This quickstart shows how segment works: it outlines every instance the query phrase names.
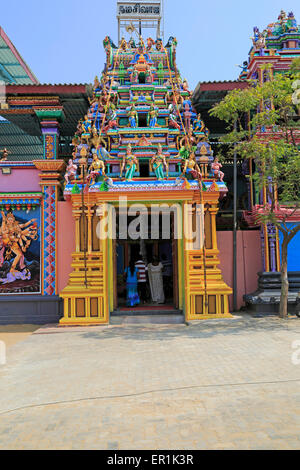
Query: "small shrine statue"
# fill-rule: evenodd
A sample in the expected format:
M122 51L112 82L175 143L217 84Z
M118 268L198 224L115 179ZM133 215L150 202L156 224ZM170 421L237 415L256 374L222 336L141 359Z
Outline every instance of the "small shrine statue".
M8 157L8 156L11 152L8 151L7 148L4 148L2 151L2 156L0 158L0 162L2 162L7 161Z
M126 52L126 51L128 47L127 43L124 37L122 37L120 45L120 49L124 52Z
M77 170L78 166L76 165L72 159L69 159L68 165L66 169L66 172L64 177L66 185L68 185L72 180L76 179Z
M163 44L162 39L159 38L159 40L158 38L155 44L156 44L156 47L157 51L161 52L162 50L163 52Z
M291 31L297 32L297 20L296 20L293 12L289 12L288 16L287 27L288 31L291 32L293 32Z
M183 169L183 173L186 177L188 180L193 179L198 179L198 180L202 178L201 172L196 160L195 153L191 152L188 158L185 162Z
M160 181L164 179L164 167L165 167L167 174L167 178L168 176L168 164L166 160L165 156L162 151L162 147L160 143L158 146L158 150L157 154L153 157L150 163L150 168L154 171L157 178Z
M100 138L101 139L98 134L98 131L95 125L93 125L92 130L92 137L91 137L89 142L92 147L97 148L100 142Z
M147 52L150 52L152 49L153 45L155 45L155 41L151 38L149 37L147 40Z
M83 145L81 149L80 150L80 157L78 161L78 163L80 167L81 172L80 177L81 178L83 179L84 175L86 174L87 170L88 163L89 149L87 145Z
M109 91L109 78L107 74L105 72L102 76L101 81L101 91Z
M138 82L138 75L139 75L137 70L135 68L132 73L130 75L130 82L134 84L137 84Z
M97 153L95 151L93 154L93 161L89 169L89 173L88 176L87 181L90 186L96 183L97 178L100 176L105 176L105 165L104 161L99 158Z
M145 72L145 82L148 83L152 83L153 81L153 75L151 69L151 68L148 64Z
M134 128L138 127L138 113L137 113L135 105L133 104L131 107L131 108L128 113L129 121L129 123L130 127Z
M90 119L89 119L87 115L86 115L83 122L82 123L82 129L83 135L86 135L91 133L91 127L92 123Z
M105 133L112 129L116 129L118 128L117 117L117 113L114 105L112 103L108 112L108 122L104 129L104 131Z
M169 127L171 128L175 128L179 130L180 130L180 126L177 121L177 118L175 108L173 104L171 103L169 107Z
M100 88L100 82L98 78L98 76L96 76L94 80L93 89L96 90Z
M203 131L205 126L204 123L201 118L201 114L199 113L197 116L197 117L193 124L193 128L194 132L201 132Z
M190 96L192 93L189 89L189 85L187 79L184 79L183 84L182 82L182 87L183 91L189 93Z
M219 161L218 157L216 157L215 161L211 164L212 171L215 177L216 177L222 182L224 182L224 176L225 176L223 172L221 171L222 165Z
M153 128L157 126L158 110L156 109L155 108L153 104L152 104L150 108L150 110L148 114L147 123L149 127Z
M121 171L121 179L124 171L125 169L125 180L129 182L133 180L133 177L138 167L138 161L136 157L132 154L132 148L130 144L128 144L126 152L126 155L124 155L123 160Z
M134 39L131 37L128 43L128 48L131 49L135 49L136 47L136 45Z

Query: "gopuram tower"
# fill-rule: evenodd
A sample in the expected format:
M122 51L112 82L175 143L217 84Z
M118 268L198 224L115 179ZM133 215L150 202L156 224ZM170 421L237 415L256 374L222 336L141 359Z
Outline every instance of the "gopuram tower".
M73 142L73 159L69 161L65 178L64 198L71 199L76 229L76 250L73 254L72 272L67 286L60 294L64 301L64 315L60 324L72 325L109 323L111 315L122 307L124 288L123 271L136 253L149 262L151 256L167 256L171 264L172 282L169 291L169 303L176 309L183 312L186 321L230 317L228 296L233 292L224 282L219 267L219 253L217 245L216 220L219 199L226 194L227 188L223 180L222 165L214 158L209 141L209 132L200 116L195 113L191 103L191 93L187 80L183 80L178 71L176 53L177 39L171 36L165 44L161 38L142 38L144 21L161 19L161 1L135 3L118 2L118 17L132 15L132 21L125 28L128 38L121 37L117 46L108 35L103 42L106 53L106 65L101 77L95 77L89 111L80 121ZM136 225L140 234L132 239L128 229L134 216L140 218ZM161 225L162 219L169 216L169 234Z

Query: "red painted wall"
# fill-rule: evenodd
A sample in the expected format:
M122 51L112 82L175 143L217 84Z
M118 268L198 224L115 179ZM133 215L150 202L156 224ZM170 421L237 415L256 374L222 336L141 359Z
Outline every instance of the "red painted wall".
M243 295L251 293L257 290L258 284L258 280L257 273L262 271L262 259L260 233L259 231L237 231L237 296L238 308L241 308L244 304ZM221 262L220 267L225 282L231 287L233 286L233 232L227 231L217 233L218 245L220 252L220 258ZM230 298L230 306L231 312L233 307L233 295Z
M72 254L75 250L75 221L72 216L72 205L70 201L58 202L58 208L57 221L58 225L57 248L57 264L58 286L58 294L68 285L69 275L72 270L71 266L72 260Z

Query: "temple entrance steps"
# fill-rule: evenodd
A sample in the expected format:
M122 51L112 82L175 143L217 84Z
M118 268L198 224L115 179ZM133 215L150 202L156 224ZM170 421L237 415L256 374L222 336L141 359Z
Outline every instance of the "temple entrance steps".
M123 324L181 324L185 323L185 318L183 312L174 308L161 306L159 307L142 307L133 309L127 308L121 308L114 311L111 315L110 324L114 325Z

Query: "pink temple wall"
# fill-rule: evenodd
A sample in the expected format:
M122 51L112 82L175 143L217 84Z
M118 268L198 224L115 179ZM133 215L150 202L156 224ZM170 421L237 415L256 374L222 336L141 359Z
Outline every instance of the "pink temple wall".
M35 168L13 168L12 166L10 175L3 175L0 169L0 192L41 192L41 187L39 183L40 182L39 175L40 171Z
M57 265L58 287L58 294L67 286L70 274L72 270L71 264L72 262L72 253L75 252L75 221L72 216L72 205L70 201L63 201L58 203L57 225L58 229L57 246Z
M262 271L262 258L260 232L258 231L237 231L237 296L238 310L244 305L243 295L251 293L257 290L258 284L258 278L257 273ZM220 258L221 262L220 267L225 282L231 287L233 286L233 232L227 231L217 233L218 245L220 252ZM233 295L230 298L230 306L231 312L233 307Z

